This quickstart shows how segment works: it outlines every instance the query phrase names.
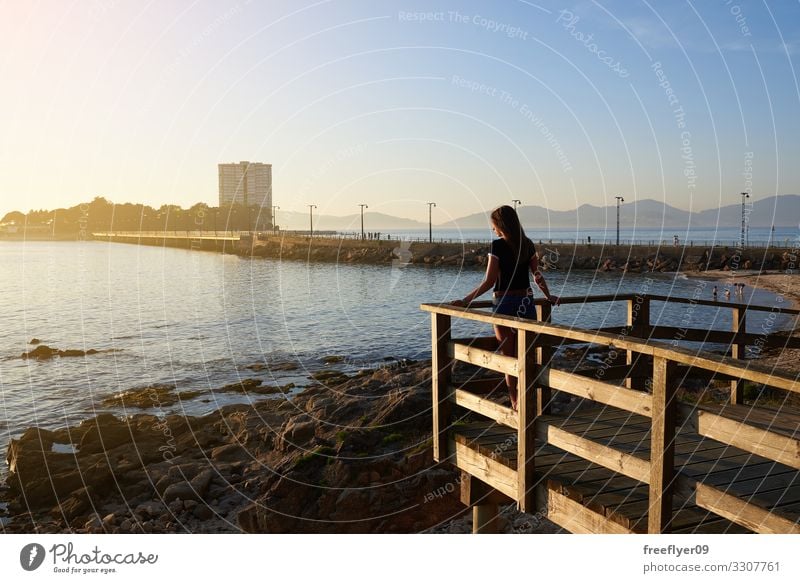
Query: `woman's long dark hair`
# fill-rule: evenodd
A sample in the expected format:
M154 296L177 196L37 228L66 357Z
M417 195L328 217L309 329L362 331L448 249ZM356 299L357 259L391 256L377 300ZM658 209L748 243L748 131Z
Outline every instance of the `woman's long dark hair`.
M490 218L493 223L506 237L512 251L516 253L517 263L529 262L535 251L535 248L531 240L527 237L519 219L517 212L510 206L504 205L495 209L491 214Z

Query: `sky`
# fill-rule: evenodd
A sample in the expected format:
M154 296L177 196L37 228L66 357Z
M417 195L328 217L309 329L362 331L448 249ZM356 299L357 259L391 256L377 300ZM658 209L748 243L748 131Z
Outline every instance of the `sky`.
M0 0L0 211L66 207L101 195L117 203L173 204L217 203L217 163L247 160L273 164L273 203L288 211L304 211L313 202L323 214L351 215L362 202L371 210L427 221L428 201L436 202L434 221L442 222L516 200L557 210L614 203L614 198L662 200L681 209L697 211L740 202L743 190L755 199L800 192L800 91L796 66L800 49L800 2L615 0L602 2L299 0L254 1Z

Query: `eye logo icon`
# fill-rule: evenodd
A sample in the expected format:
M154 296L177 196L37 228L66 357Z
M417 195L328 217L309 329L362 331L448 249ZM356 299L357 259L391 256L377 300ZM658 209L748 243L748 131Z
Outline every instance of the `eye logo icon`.
M34 542L23 547L20 553L20 563L23 569L27 571L33 571L39 568L44 561L46 553L44 547L41 545Z

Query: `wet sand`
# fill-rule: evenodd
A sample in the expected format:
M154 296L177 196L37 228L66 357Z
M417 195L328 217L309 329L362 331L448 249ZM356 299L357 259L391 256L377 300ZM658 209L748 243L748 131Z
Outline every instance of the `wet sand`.
M794 309L800 309L800 273L739 271L735 272L711 271L688 274L692 277L705 278L719 281L720 299L724 298L724 292L725 286L730 286L734 283L743 283L748 286L770 291L776 294L776 307L782 307ZM800 349L778 347L764 350L760 355L759 364L771 368L779 369L800 376ZM795 317L791 332L792 336L798 336L798 316Z

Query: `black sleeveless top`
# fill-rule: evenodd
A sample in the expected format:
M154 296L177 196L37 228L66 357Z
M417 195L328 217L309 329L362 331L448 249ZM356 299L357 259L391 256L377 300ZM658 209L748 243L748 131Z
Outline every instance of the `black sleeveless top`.
M531 254L523 261L504 239L493 239L489 254L498 258L500 270L499 275L494 288L494 292L505 292L509 290L524 290L530 287L529 271L530 261L536 251L531 243Z

